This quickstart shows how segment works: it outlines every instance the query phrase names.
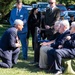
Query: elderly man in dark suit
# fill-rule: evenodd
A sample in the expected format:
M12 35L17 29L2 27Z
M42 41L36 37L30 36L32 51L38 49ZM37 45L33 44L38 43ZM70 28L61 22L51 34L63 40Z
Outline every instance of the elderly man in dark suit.
M15 64L17 63L18 56L20 52L20 47L21 45L18 39L17 32L22 30L23 26L23 21L22 21L18 19L17 18L14 22L14 27L8 28L3 35L0 41L0 57L2 61L1 63L0 61L0 67L6 68L10 68Z
M53 28L55 21L59 20L60 18L60 10L56 5L56 0L49 0L50 7L48 8L47 8L45 16L45 22L46 34L48 40L52 40L51 39L54 33L54 28Z
M61 44L57 47L60 49L52 49L47 52L48 58L48 65L50 66L50 70L54 70L55 73L56 71L55 75L60 75L62 73L62 69L61 64L62 58L74 58L75 56L75 22L73 22L71 26L71 29L69 34L64 38L62 43L59 43ZM60 27L60 31L64 33L61 28ZM64 22L63 23L64 25ZM49 59L50 59L50 60L49 61Z

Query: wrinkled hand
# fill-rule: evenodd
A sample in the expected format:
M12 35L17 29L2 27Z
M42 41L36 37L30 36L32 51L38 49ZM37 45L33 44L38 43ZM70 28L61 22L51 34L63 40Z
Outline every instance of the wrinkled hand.
M45 24L45 28L48 29L51 27L47 25L46 26Z
M21 44L20 43L16 43L16 47L21 47Z
M66 39L69 40L71 39L71 36L67 36Z
M44 42L39 45L45 46L49 46L51 44L47 42Z

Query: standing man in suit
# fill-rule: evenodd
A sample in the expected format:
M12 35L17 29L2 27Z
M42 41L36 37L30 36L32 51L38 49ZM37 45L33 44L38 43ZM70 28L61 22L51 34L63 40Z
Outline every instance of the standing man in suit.
M13 22L14 24L14 20L19 19L23 21L24 23L24 27L21 32L20 30L18 33L18 35L20 40L22 44L22 48L23 58L25 60L27 60L27 50L28 52L27 39L26 41L27 37L27 31L28 33L27 25L28 13L27 9L24 9L26 8L22 6L22 1L21 0L17 0L16 7L12 9L10 17L10 22L11 26L14 26Z
M9 68L13 67L13 65L17 63L18 56L20 52L21 43L20 45L17 34L18 31L22 31L23 25L23 21L19 20L21 19L16 19L14 22L14 27L12 27L6 30L2 37L0 41L0 57L2 61L1 63L0 61L0 67L5 68Z
M60 18L60 10L56 5L56 0L49 0L50 8L47 8L45 16L45 22L46 34L48 40L52 40L51 39L54 33L54 28L53 28L55 21L59 20Z

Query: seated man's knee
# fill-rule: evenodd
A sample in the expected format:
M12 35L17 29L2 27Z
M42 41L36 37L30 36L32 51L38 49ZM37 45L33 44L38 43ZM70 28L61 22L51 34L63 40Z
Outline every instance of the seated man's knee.
M40 52L43 52L43 47L40 47Z
M55 50L53 49L50 50L49 51L48 49L47 54L52 55L53 54Z

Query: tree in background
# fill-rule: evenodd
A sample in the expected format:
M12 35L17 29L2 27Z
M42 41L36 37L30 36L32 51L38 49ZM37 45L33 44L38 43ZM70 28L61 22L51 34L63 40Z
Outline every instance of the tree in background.
M13 6L11 5L14 5L15 1L16 0L0 0L0 11L2 19L6 14L8 14L10 10L11 10Z
M11 10L12 9L14 4L15 4L16 0L0 0L0 18L4 18ZM75 0L58 0L56 1L62 4L69 5L70 4L74 4L74 2ZM34 3L41 1L39 2L43 1L41 2L47 2L49 0L23 0L23 3L26 4L31 4L32 2L36 2Z

